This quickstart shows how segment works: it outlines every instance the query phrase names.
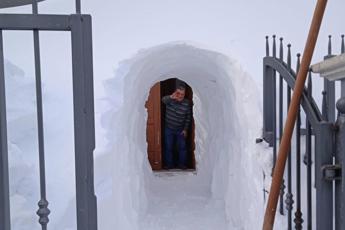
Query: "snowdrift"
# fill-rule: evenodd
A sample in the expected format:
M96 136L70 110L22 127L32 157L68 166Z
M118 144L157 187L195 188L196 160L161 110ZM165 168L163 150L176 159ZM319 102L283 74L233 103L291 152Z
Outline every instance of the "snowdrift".
M96 171L96 190L99 202L98 206L99 224L101 230L120 229L140 229L138 219L144 218L149 198L154 195L152 187L159 186L147 160L146 125L147 113L144 106L150 89L156 82L174 77L184 80L192 87L194 94L194 115L196 127L196 153L197 168L196 175L186 177L186 186L183 193L195 193L202 192L209 195L213 199L224 200L229 225L229 229L256 229L261 223L264 204L262 192L263 184L263 166L268 162L262 148L255 145L255 139L261 135L261 124L260 95L253 81L241 68L237 62L220 53L186 42L175 42L141 50L132 58L121 62L114 78L105 82L107 104L106 109L102 114L102 127L105 131L107 145L103 146L101 151L97 151L98 156L95 163Z

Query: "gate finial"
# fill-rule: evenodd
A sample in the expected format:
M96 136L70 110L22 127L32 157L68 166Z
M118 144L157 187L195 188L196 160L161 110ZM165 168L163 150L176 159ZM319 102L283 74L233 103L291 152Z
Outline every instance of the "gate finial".
M269 39L268 41L269 37L269 36L264 37L266 38L266 56L269 56Z
M283 60L283 39L281 36L280 41L280 48L279 57L282 62Z
M296 72L296 76L298 74L300 67L300 58L301 54L299 53L298 52L296 56L297 56Z
M273 57L276 57L276 35L271 36L273 37Z
M329 56L332 55L332 35L327 36L329 37L328 44L328 54Z

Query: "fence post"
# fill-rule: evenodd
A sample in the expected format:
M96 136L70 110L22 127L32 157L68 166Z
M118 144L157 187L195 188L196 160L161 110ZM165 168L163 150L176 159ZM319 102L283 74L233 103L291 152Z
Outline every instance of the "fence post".
M333 229L333 183L325 178L325 167L333 165L333 123L323 121L315 128L315 176L316 198L316 229L318 230Z
M323 90L324 96L324 101L325 113L323 114L327 121L334 122L335 122L335 96L335 82L333 81L331 81L326 78L324 80L324 92ZM326 60L335 56L335 55L332 54L332 44L331 35L329 35L328 48L328 53L324 58L324 60Z
M94 191L93 153L95 146L94 119L94 101L93 86L92 49L91 16L77 14L71 16L72 35L73 79L74 124L75 142L75 159L76 181L77 216L77 230L97 230L97 208L96 197Z
M0 28L0 230L10 230L10 212L9 189L9 183L8 160L8 156L7 135L7 127L6 110L5 87L4 61L3 50L3 46L2 31Z
M345 165L345 97L338 100L337 105L338 113L338 117L336 123L337 130L336 137L336 146L335 163L344 167ZM341 180L336 180L335 183L335 229L340 230L345 229L345 185L344 181L345 177L345 171L343 168L342 171Z

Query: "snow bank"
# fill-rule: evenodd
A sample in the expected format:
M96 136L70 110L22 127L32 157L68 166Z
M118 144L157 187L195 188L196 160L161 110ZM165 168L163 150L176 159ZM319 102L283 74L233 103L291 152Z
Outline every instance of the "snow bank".
M19 230L35 229L39 228L38 217L36 213L38 206L37 204L40 199L39 184L39 162L37 130L35 79L31 76L26 76L23 70L6 60L5 63L5 73L7 116L8 136L10 191L11 213L11 219L12 229ZM63 96L53 95L49 89L43 92L44 121L45 143L46 171L46 178L47 198L49 202L48 208L51 210L49 226L52 229L75 229L75 204L74 200L75 192L73 121L71 94L72 92L65 89ZM63 216L67 209L69 216Z
M262 185L263 181L262 164L268 160L263 157L263 151L255 145L255 139L261 135L261 116L259 94L253 81L241 68L237 62L220 53L183 42L176 42L146 49L139 52L132 58L121 63L113 79L108 80L105 85L107 91L108 109L102 116L102 127L105 131L108 144L104 150L98 151L98 157L95 163L96 169L96 182L98 201L99 226L101 230L114 229L140 229L138 223L139 217L144 216L149 196L153 196L152 186L158 178L153 175L147 159L146 126L147 113L144 106L150 89L156 82L173 77L177 77L185 81L193 88L194 96L194 115L196 127L196 150L197 172L195 176L186 178L188 187L184 192L201 192L208 193L214 199L224 200L230 229L255 229L261 224L263 209Z

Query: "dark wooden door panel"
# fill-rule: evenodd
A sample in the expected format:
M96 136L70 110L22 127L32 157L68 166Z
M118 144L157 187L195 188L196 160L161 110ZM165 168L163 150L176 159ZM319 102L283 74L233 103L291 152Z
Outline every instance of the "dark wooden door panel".
M147 125L147 136L148 150L147 148L148 154L148 158L150 163L153 170L160 170L162 167L162 155L161 148L162 150L161 137L161 102L160 87L160 83L156 83L151 89L149 95L146 105L147 110L148 114Z

